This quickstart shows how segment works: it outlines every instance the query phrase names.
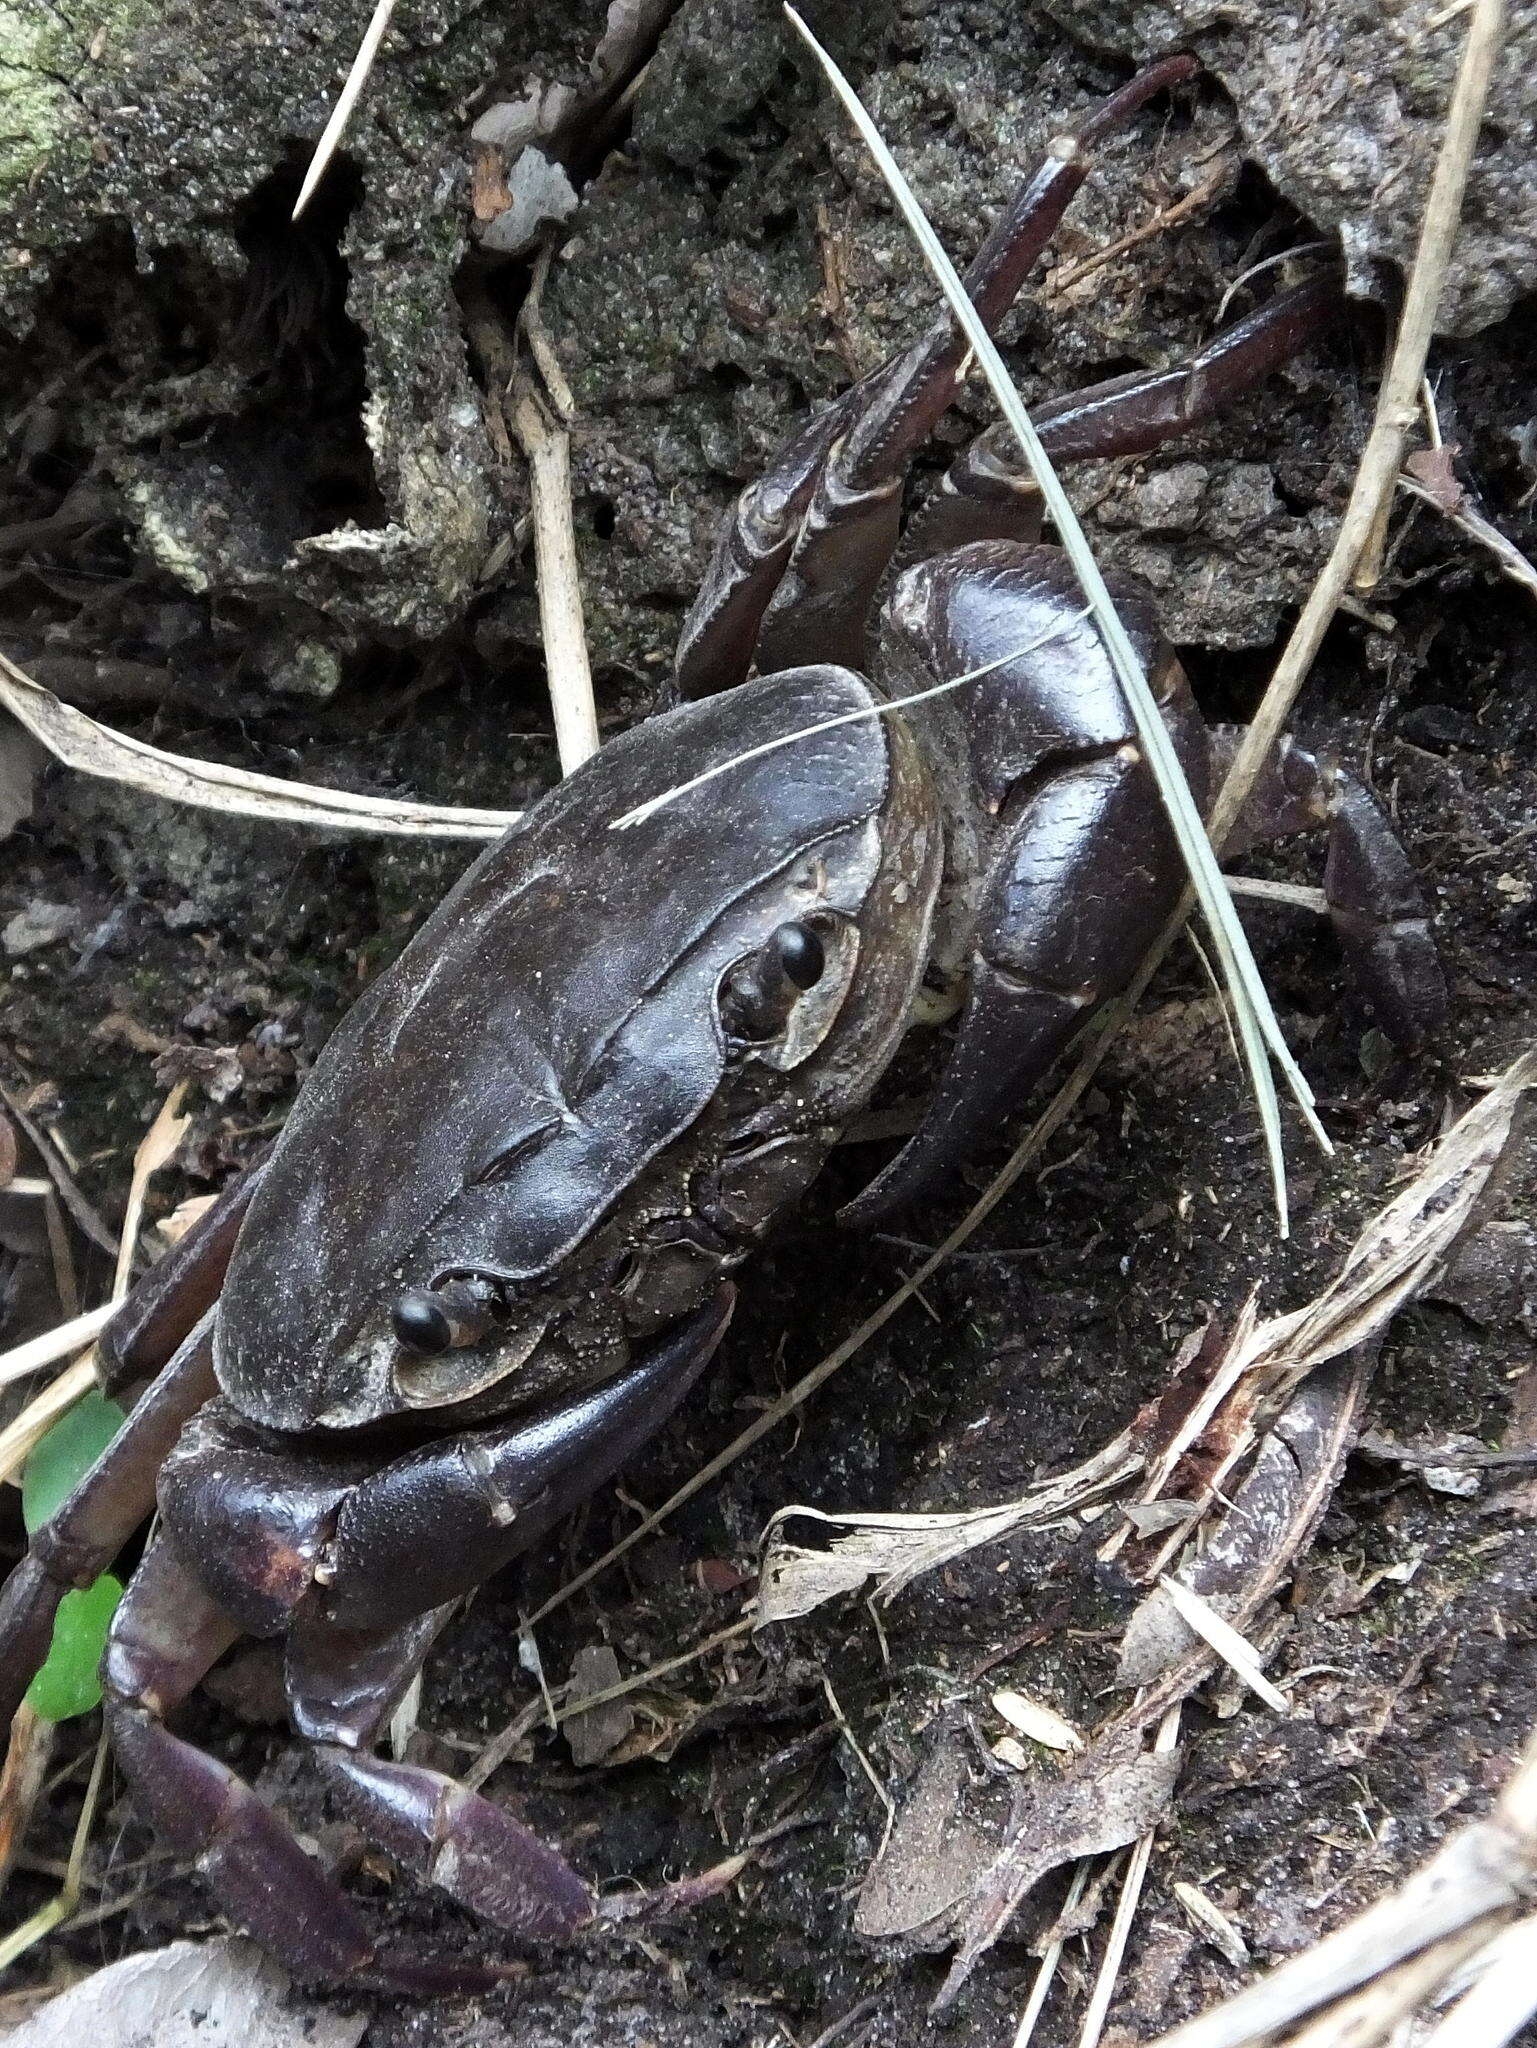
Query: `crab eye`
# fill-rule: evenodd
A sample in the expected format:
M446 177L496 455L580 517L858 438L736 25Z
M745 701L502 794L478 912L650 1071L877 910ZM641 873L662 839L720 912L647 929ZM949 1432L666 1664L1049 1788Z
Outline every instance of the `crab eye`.
M795 920L778 926L759 949L737 962L728 972L721 986L719 1006L722 1023L729 1038L746 1044L762 1044L781 1032L801 995L816 985L825 970L826 954L822 938L810 924Z
M794 921L780 926L772 936L770 943L776 948L783 971L796 988L804 992L816 985L825 971L826 957L824 944L816 930L806 922Z
M436 1357L449 1349L478 1344L502 1312L502 1295L495 1282L479 1275L440 1281L433 1289L405 1289L396 1299L389 1313L393 1332L401 1348L420 1357Z
M433 1356L448 1350L453 1342L453 1327L445 1310L430 1292L411 1288L397 1298L391 1309L391 1323L395 1337L403 1348L423 1356Z

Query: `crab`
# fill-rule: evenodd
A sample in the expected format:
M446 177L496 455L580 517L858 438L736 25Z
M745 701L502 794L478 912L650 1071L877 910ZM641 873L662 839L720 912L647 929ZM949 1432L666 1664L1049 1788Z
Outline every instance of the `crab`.
M965 351L944 318L799 431L733 510L680 643L673 707L608 744L480 859L346 1017L310 1074L276 1146L136 1288L99 1342L104 1384L133 1400L125 1428L31 1545L0 1601L0 1694L10 1712L47 1651L59 1599L103 1571L157 1505L160 1520L117 1613L103 1661L106 1723L134 1800L174 1852L196 1864L222 1908L297 1973L430 1992L486 1980L486 1972L383 1948L363 1913L234 1771L176 1733L168 1718L237 1637L282 1638L289 1714L352 1820L394 1857L492 1926L519 1937L570 1937L603 1912L588 1882L508 1810L435 1771L374 1753L383 1728L460 1597L536 1543L657 1433L706 1369L732 1314L733 1276L871 1098L926 996L960 1005L948 1056L921 1126L844 1213L853 1226L924 1195L980 1150L1100 1003L1121 988L1181 890L1181 867L1112 665L1061 553L1042 544L1039 497L997 432L981 436L932 494L889 581L907 463L957 393ZM1327 832L1326 897L1355 974L1388 1034L1412 1047L1439 1021L1445 990L1408 857L1363 785L1287 742L1271 757L1229 851L1292 832ZM1253 385L1334 315L1335 286L1321 278L1276 297L1175 370L1126 375L1040 409L1040 435L1057 462L1147 451ZM1090 167L1095 143L1195 66L1177 56L1135 77L1049 158L992 230L966 279L984 318L996 325ZM1119 600L1197 800L1205 802L1235 748L1235 730L1205 725L1145 598L1123 589Z

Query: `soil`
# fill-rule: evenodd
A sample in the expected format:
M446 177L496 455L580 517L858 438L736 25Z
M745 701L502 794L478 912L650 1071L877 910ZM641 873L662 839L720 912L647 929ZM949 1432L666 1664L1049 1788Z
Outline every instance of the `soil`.
M604 9L407 9L295 258L279 227L367 10L337 7L313 30L272 1L221 35L216 9L71 24L37 65L59 133L14 174L0 595L5 650L62 696L157 746L330 786L514 809L554 781L521 466L500 435L475 322L514 318L530 272L472 234L470 122L538 86L585 92ZM1109 1440L1165 1382L1183 1341L1259 1288L1270 1312L1305 1301L1446 1117L1528 1043L1537 965L1532 597L1435 510L1397 499L1378 581L1342 612L1312 673L1295 730L1360 773L1386 802L1430 898L1452 997L1449 1029L1418 1058L1395 1057L1352 989L1328 926L1260 907L1248 918L1267 980L1337 1148L1326 1160L1290 1125L1294 1236L1278 1247L1253 1117L1198 958L1180 948L1046 1157L912 1304L804 1407L536 1632L545 1675L606 1644L626 1675L675 1657L743 1616L764 1526L784 1506L948 1511L1006 1500ZM1458 31L1357 8L1385 94L1342 101L1327 10L1233 10L1220 29L1157 7L1024 13L986 0L868 4L820 20L957 252L968 255L1021 170L1148 51L1191 38L1215 72L1114 139L1004 334L1027 399L1191 352L1249 265L1343 232L1354 294L1335 327L1251 397L1152 456L1083 466L1070 483L1105 563L1149 587L1209 717L1245 717L1331 540L1369 418L1385 323L1443 115ZM1138 1591L1084 1536L1053 1531L977 1550L874 1611L856 1596L727 1645L644 1690L620 1748L578 1767L568 1741L537 1726L488 1785L606 1887L660 1883L756 1843L742 1876L690 1916L555 1952L498 1941L341 1828L272 1706L272 1652L238 1651L180 1724L245 1774L340 1866L394 1945L509 1959L508 1985L480 2001L371 2003L368 2044L721 2043L918 2042L948 1959L856 1935L854 1897L926 1759L948 1748L985 1793L1001 1688L1089 1725L1113 1702L1115 1645ZM1216 1684L1200 1695L1106 2038L1145 2042L1242 1981L1173 1891L1198 1885L1264 1964L1295 1952L1411 1870L1509 1771L1537 1698L1537 1488L1519 1465L1445 1480L1394 1447L1537 1442L1537 1141L1524 1129L1449 1270L1392 1324L1374 1367L1366 1436L1269 1628L1291 1719ZM614 731L653 709L719 513L796 418L911 336L932 300L873 176L772 9L753 0L689 0L631 53L639 75L593 157L562 141L582 201L542 289L542 320L574 395L575 513L602 721ZM318 1047L475 849L321 834L183 808L47 766L0 732L0 789L32 794L0 869L0 1078L61 1147L109 1227L121 1216L135 1148L174 1076L193 1076L192 1127L151 1193L151 1219L216 1188L274 1132ZM905 1277L1002 1161L1003 1145L945 1199L864 1240L832 1220L882 1154L850 1144L747 1277L735 1325L703 1392L620 1487L603 1490L551 1547L480 1591L430 1659L413 1754L455 1770L536 1697L518 1621L731 1438ZM1516 545L1535 553L1530 112L1510 112L1531 17L1520 13L1430 381L1457 479ZM29 1951L16 1981L61 1983L114 1957L218 1925L215 1904L110 1790L87 1864L90 1913ZM1011 2038L1057 1885L981 1961L939 2035L959 2048ZM8 1922L52 1895L96 1727L62 1728L53 1782L6 1895ZM9 1343L60 1312L35 1205L0 1196L0 1306ZM1071 1942L1039 2042L1073 2041L1100 1936ZM1259 84L1283 56L1317 118L1258 116L1222 86ZM912 487L988 416L968 393ZM1282 879L1317 880L1316 848L1257 863ZM1203 199L1126 251L1117 240L1205 185ZM81 1286L100 1289L105 1259L80 1240ZM1393 175L1346 175L1372 149Z

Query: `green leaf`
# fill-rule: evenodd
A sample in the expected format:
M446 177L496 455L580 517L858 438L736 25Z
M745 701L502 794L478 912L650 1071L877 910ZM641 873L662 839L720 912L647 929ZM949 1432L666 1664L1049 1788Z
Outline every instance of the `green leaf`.
M98 1668L110 1622L124 1588L112 1574L103 1574L89 1588L66 1593L56 1617L49 1657L30 1685L25 1699L39 1717L53 1722L89 1713L102 1699Z
M98 1668L111 1619L123 1589L119 1580L106 1573L87 1588L66 1593L56 1614L50 1654L25 1695L28 1703L42 1720L62 1721L91 1711L101 1700ZM22 1477L23 1518L30 1535L57 1511L120 1429L126 1416L119 1405L95 1391L86 1394L61 1416L40 1440L27 1460Z
M52 1425L29 1456L22 1476L22 1503L25 1526L30 1535L53 1515L122 1426L126 1415L119 1405L95 1391L85 1394Z

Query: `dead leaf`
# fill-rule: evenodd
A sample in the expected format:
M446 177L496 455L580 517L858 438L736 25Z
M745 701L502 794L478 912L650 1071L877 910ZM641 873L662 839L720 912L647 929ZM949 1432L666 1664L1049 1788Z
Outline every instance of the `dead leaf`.
M130 1956L98 1971L54 1998L0 2037L6 2048L110 2048L300 2048L357 2048L368 2023L367 2013L351 2014L293 1999L287 1974L250 1942L231 1938L203 1943L184 1941Z
M1303 1550L1335 1489L1353 1434L1366 1384L1365 1364L1357 1369L1336 1365L1304 1382L1262 1441L1248 1475L1230 1497L1231 1505L1215 1518L1202 1555L1178 1570L1177 1579L1230 1624L1249 1618ZM1165 1589L1159 1586L1134 1611L1122 1638L1117 1681L1125 1687L1151 1685L1196 1648L1198 1636Z
M622 1682L622 1673L617 1655L608 1644L583 1646L573 1658L567 1697L573 1704L562 1709L561 1726L569 1744L573 1762L583 1768L602 1762L630 1736L636 1719L628 1700L609 1700L584 1711L580 1703L583 1698L604 1692Z
M25 728L9 719L0 724L0 840L4 839L32 814L36 784L47 753Z
M168 1246L174 1246L219 1199L217 1193L188 1197L166 1216L158 1220L153 1228Z
M276 822L400 836L485 840L497 838L523 814L428 805L323 789L166 752L111 729L61 701L0 654L0 701L57 760L78 772L129 786L166 800Z
M1459 451L1456 444L1446 444L1438 447L1418 449L1407 455L1402 466L1406 474L1414 479L1439 510L1447 514L1457 512L1466 494L1454 475L1454 459Z
M1066 1862L1122 1848L1153 1830L1164 1815L1176 1783L1181 1762L1179 1751L1143 1752L1136 1737L1119 1731L1095 1744L1064 1776L1052 1778L1043 1773L1019 1793L1004 1845L980 1881L960 1920L958 1951L932 2009L937 2016L951 2004L981 1956L1000 1938L1022 1903L1045 1876Z
M867 1872L855 1912L856 1931L869 1938L906 1938L916 1946L941 1945L947 1940L953 1914L969 1901L998 1847L966 1809L964 1757L953 1738L934 1747L921 1767L909 1798L904 1803L884 1850Z
M500 149L490 142L477 142L472 145L471 174L471 199L473 215L477 221L486 222L494 219L512 204L512 196L507 186L505 160Z

